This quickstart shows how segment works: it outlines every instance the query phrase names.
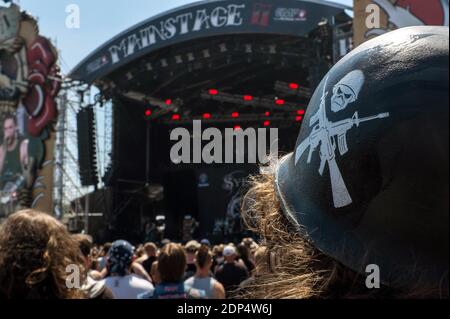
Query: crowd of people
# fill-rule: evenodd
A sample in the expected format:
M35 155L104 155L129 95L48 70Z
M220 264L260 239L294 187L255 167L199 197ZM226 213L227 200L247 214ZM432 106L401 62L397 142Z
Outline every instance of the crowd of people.
M63 298L110 299L221 299L238 297L252 281L265 260L257 257L264 251L252 238L247 238L237 245L232 243L212 246L207 238L199 242L193 239L184 245L166 240L161 247L151 242L135 247L124 239L101 245L94 244L90 236L82 234L70 234L64 225L49 215L37 211L27 210L11 215L0 229L0 298L41 298L46 299ZM70 278L79 280L79 285Z
M123 239L97 247L88 236L70 234L64 225L49 215L31 210L11 214L0 227L0 298L27 299L85 298L150 299L294 298L299 299L384 298L449 298L448 103L448 28L414 27L397 30L366 42L336 64L319 85L311 100L306 116L310 121L310 127L302 126L295 151L261 170L261 174L251 177L249 190L243 199L241 217L246 228L259 236L258 242L248 238L239 243L212 246L208 240L190 241L184 244L166 241L159 246L151 242L135 247ZM347 135L349 129L364 125L364 134ZM331 122L326 115L338 112L340 121ZM359 111L372 117L359 118ZM331 105L331 112L326 112L327 100ZM330 176L324 177L326 167Z

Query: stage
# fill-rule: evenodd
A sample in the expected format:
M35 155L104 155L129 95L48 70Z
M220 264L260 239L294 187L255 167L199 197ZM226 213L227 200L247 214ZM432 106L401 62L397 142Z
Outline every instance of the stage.
M278 129L278 148L281 155L293 150L311 94L329 68L345 53L336 41L342 40L342 33L351 38L351 19L345 12L347 7L329 2L284 0L275 2L253 1L205 1L182 7L149 19L123 32L96 50L72 71L71 79L97 87L100 91L99 104L112 103L113 113L112 162L104 176L99 176L106 186L96 192L100 199L95 201L95 210L103 212L102 230L98 240L103 241L120 237L137 243L144 241L146 225L151 225L159 215L165 216L166 227L164 237L181 240L183 236L183 221L189 215L200 225L194 234L200 238L207 237L219 242L245 236L240 223L240 203L249 175L258 173L259 165L254 163L207 163L176 164L169 158L173 144L169 136L174 129L183 128L193 133L193 120L201 121L202 129L217 128L222 132L229 127L235 130L258 129ZM85 154L80 170L94 175L95 154ZM95 134L83 136L78 135L84 143L95 144ZM88 176L91 181L95 182L95 176ZM80 147L80 154L84 152L85 147Z

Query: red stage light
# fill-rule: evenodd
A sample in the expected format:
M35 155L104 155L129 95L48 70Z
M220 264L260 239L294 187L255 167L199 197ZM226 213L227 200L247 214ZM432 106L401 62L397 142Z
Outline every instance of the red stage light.
M278 105L284 105L285 104L285 100L281 99L276 99L275 103Z
M305 110L298 110L297 113L299 115L304 115L305 114Z
M210 89L209 92L210 95L218 95L218 93L219 93L217 89Z
M181 119L179 118L181 118L179 114L173 114L172 116L172 120L177 121Z
M237 112L233 112L232 114L232 118L238 118L239 117L239 113Z
M291 83L289 84L289 88L290 88L294 90L298 89L299 87L300 86L296 83Z
M270 112L266 112L265 115L267 117L271 116L270 115Z
M253 96L249 95L246 95L243 97L244 101L252 101L253 100Z
M171 105L172 104L172 100L171 99L167 99L165 102L166 105Z
M203 113L203 118L206 119L210 119L211 118L211 114L207 113L205 113L204 115Z
M301 116L297 116L296 119L297 122L301 122L303 119L303 117Z
M237 130L241 130L241 126L237 125L238 126L234 126L234 130L237 131Z
M265 128L266 127L270 126L270 121L265 121L264 124Z
M145 112L145 116L148 117L150 117L152 115L152 111L150 110L146 110Z

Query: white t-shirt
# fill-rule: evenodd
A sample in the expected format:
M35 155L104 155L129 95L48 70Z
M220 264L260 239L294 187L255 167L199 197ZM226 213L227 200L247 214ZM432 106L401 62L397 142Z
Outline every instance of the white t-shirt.
M108 288L110 288L113 294L116 299L137 299L137 295L147 292L151 292L154 290L154 286L150 282L135 275L131 274L123 277L108 277L103 280Z

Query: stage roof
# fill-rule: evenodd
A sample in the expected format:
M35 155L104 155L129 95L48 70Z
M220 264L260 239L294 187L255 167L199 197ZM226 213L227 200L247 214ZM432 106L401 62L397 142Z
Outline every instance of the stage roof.
M69 77L75 80L91 83L104 78L127 65L162 49L192 41L207 40L213 37L240 35L269 35L301 37L316 29L319 23L327 19L331 24L338 15L345 15L344 11L352 9L346 6L327 1L311 0L279 0L275 1L249 0L211 0L197 2L168 11L144 21L123 32L101 46L75 67Z

